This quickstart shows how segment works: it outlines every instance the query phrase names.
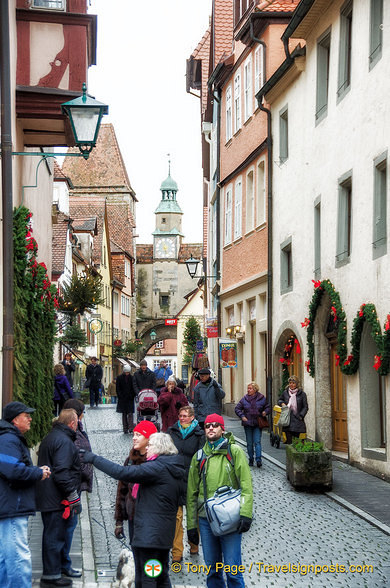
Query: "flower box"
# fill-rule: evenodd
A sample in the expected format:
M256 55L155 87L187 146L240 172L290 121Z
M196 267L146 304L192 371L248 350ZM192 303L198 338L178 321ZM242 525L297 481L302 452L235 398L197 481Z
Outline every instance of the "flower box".
M319 489L327 491L331 490L333 482L332 461L332 455L329 450L322 448L318 449L319 444L312 444L317 446L316 450L312 451L310 449L311 442L305 441L286 446L286 470L287 478L294 488L311 489Z

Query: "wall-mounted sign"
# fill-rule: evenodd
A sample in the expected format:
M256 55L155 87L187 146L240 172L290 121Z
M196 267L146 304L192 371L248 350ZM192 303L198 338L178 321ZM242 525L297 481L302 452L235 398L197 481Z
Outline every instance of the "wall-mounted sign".
M165 319L165 326L177 326L177 319Z
M90 331L94 333L95 334L97 334L101 332L103 328L103 323L100 319L94 318L93 318L88 323Z
M219 339L219 352L220 368L238 368L237 359L237 341L228 339Z
M204 343L203 340L199 340L197 341L196 342L196 351L203 351L204 347Z
M208 319L207 317L206 328L206 332L207 338L217 338L218 336L218 323L217 318L213 317L209 317Z

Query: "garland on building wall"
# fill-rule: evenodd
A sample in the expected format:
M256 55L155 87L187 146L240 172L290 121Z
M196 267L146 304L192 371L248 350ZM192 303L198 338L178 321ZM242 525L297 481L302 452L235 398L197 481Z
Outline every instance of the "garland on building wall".
M35 408L36 408L30 430L26 436L30 446L37 444L50 429L53 413L53 353L55 341L55 321L58 304L56 287L50 283L45 264L37 261L38 244L32 235L31 220L32 214L25 206L14 210L13 234L14 248L14 369L13 398Z
M289 370L289 366L293 363L291 357L295 345L296 353L301 355L301 349L299 343L294 334L289 336L289 337L284 347L283 357L279 357L279 361L282 365L282 380L281 387L278 394L282 394L282 393L288 385L288 380L290 375Z
M331 301L331 314L336 325L337 337L337 344L336 365L340 365L341 371L348 376L356 373L359 366L361 336L365 320L371 325L371 334L378 349L378 355L375 355L373 367L382 375L389 373L390 365L390 315L388 315L385 324L383 337L375 306L371 303L365 303L361 305L353 322L350 345L351 353L347 356L347 326L345 314L341 303L339 294L329 280L313 281L315 290L309 308L309 316L300 324L307 329L308 359L306 363L307 370L313 378L315 374L314 355L314 325L316 314L324 292L328 294Z

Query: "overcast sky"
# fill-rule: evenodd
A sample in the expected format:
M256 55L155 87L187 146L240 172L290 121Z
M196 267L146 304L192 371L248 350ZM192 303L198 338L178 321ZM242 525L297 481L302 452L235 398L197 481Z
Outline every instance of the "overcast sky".
M89 12L98 15L97 64L89 69L89 93L98 100L108 104L110 114L102 120L113 124L131 183L139 201L137 205L137 243L151 243L155 222L154 212L161 198L160 184L168 175L168 152L171 160L171 176L177 181L179 189L177 200L183 212L184 242L200 242L202 238L202 183L200 129L200 100L186 92L185 85L186 62L207 29L213 0L91 0Z

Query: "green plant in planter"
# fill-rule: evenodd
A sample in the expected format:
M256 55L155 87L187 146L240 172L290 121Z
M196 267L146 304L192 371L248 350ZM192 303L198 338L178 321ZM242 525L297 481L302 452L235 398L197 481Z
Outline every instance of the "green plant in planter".
M324 447L323 443L319 442L312 441L307 439L305 440L297 438L293 438L293 446L296 451L304 453L311 452L320 452L324 451Z

